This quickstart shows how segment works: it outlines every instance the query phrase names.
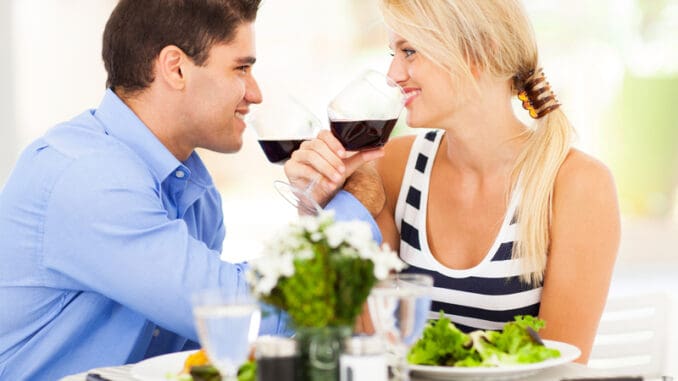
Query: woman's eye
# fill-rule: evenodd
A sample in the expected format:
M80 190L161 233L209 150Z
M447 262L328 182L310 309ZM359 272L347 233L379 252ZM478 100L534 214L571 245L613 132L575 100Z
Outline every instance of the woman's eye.
M412 49L402 49L402 51L405 55L405 57L409 57L416 53L416 51Z

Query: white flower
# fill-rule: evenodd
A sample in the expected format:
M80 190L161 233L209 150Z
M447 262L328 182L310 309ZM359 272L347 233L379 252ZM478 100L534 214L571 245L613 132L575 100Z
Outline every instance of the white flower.
M300 227L307 231L308 232L313 233L318 231L320 227L320 221L312 216L303 216L301 217L300 217L298 222Z
M401 270L406 266L386 244L381 248L373 241L370 225L362 221L338 222L333 221L333 212L324 212L317 216L305 216L290 224L267 242L261 256L250 262L250 270L247 274L247 280L252 284L255 293L261 295L269 295L282 277L293 277L295 270L294 264L295 260L308 260L313 258L316 254L314 249L316 245L321 245L324 240L329 247L334 250L334 255L339 255L373 261L374 267L374 277L380 280L385 278L390 272Z
M338 222L331 225L325 229L324 233L326 236L328 245L332 248L336 248L340 246L343 242L347 240L350 232L349 229L349 223L343 222Z
M383 252L376 255L372 258L374 265L374 275L376 279L382 280L386 278L391 271L401 271L405 266L404 262L403 262L393 253L389 253Z
M311 240L314 242L318 242L322 240L323 238L324 237L322 233L318 232L315 232L311 234Z

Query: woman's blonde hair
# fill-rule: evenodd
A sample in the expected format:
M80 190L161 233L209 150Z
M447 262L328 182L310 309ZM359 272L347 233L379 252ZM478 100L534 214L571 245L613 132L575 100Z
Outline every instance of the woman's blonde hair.
M520 0L381 0L380 5L386 24L395 32L404 38L422 55L448 72L455 80L475 84L471 70L472 65L495 77L509 81L520 77L523 84L533 79L528 73L538 74L538 54L534 33ZM529 137L525 146L516 161L511 180L511 189L507 190L507 200L512 191L521 187L522 195L516 217L520 225L519 236L513 247L513 258L522 258L524 268L522 281L539 284L543 279L550 242L550 228L555 178L569 151L573 132L571 125L561 109L557 109L536 120L533 128L528 131Z

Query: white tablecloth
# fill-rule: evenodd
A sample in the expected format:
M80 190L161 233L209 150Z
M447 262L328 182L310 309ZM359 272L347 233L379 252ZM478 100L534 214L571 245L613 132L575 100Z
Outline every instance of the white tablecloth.
M523 381L559 381L566 378L596 377L606 376L602 371L588 368L582 365L573 363L571 363L547 369L528 377L520 379ZM130 372L133 365L126 365L115 367L100 368L89 371L113 381L140 381L131 376ZM61 379L61 381L85 381L87 372L69 376ZM412 381L424 381L427 379L417 378L413 378Z

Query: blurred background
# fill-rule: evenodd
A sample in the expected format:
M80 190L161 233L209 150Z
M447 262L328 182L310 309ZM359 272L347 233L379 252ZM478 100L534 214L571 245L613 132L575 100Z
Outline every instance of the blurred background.
M678 279L678 116L674 107L678 107L678 0L533 0L524 2L535 26L544 71L578 132L577 147L601 159L614 171L623 215L622 243L610 295L663 291L672 294L672 321L677 321ZM105 73L100 56L102 30L116 0L0 0L0 154L0 187L4 183L18 155L26 145L56 123L67 120L86 109L97 107L105 89ZM293 93L323 120L328 101L348 80L367 67L386 72L390 59L386 35L373 0L264 0L257 22L258 61L254 70L266 97L266 89L283 88ZM274 191L271 184L274 179L284 179L282 167L267 163L252 131L247 130L243 150L234 156L202 153L223 195L228 234L223 257L234 261L254 256L262 238L296 214ZM678 358L675 328L670 334L669 360ZM410 133L400 124L394 134Z

